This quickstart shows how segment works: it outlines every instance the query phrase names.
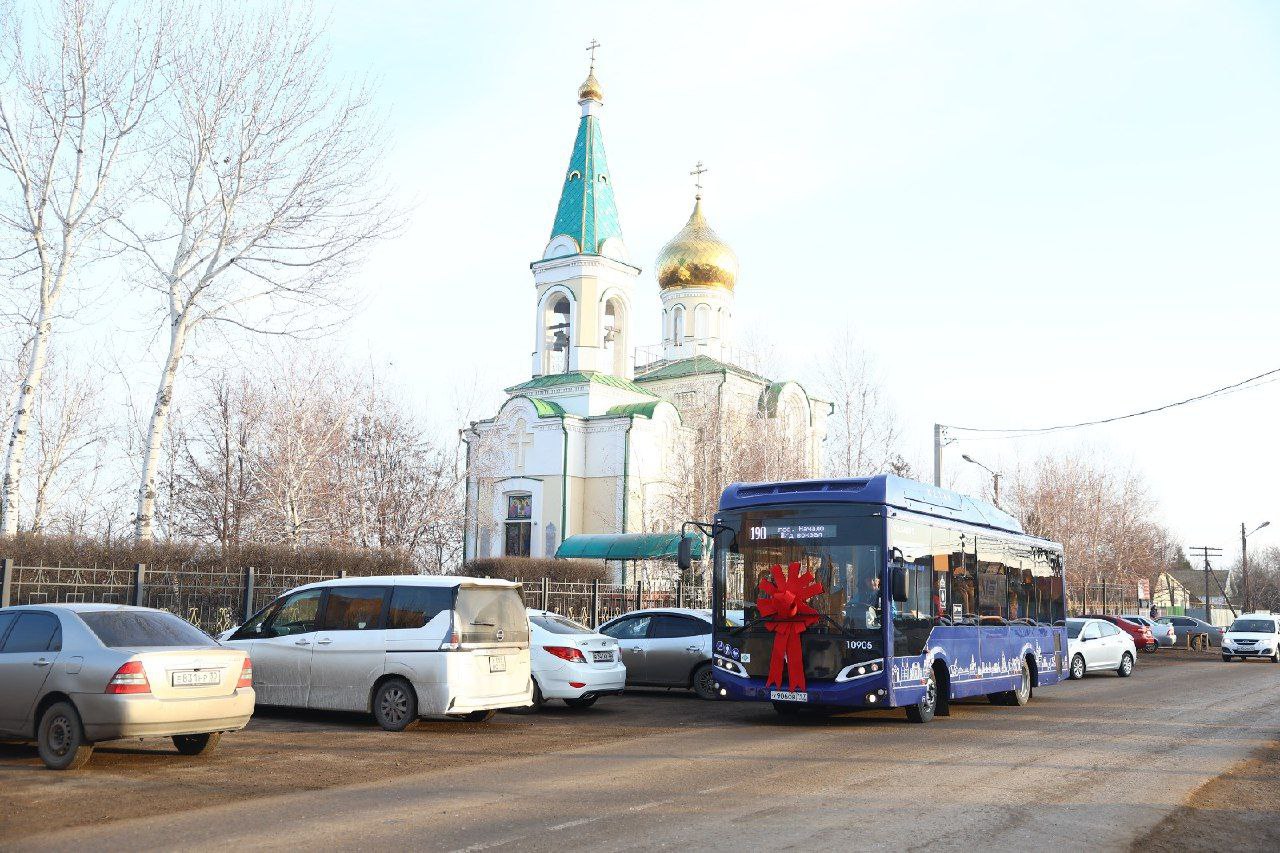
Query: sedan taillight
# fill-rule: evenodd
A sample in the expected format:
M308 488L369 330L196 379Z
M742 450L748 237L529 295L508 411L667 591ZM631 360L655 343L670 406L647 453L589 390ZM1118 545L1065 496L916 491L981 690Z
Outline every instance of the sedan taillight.
M143 694L152 692L142 663L136 660L130 660L121 666L108 683L105 693L110 694Z
M578 649L570 647L556 646L544 646L543 649L554 656L569 662L587 662L582 652Z
M239 679L236 685L237 689L252 688L252 676L253 672L251 658L246 656L243 663Z

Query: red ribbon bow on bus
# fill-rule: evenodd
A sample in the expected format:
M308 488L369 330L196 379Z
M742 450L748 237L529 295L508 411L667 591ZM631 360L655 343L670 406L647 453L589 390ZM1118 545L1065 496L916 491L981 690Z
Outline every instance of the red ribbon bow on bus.
M790 690L803 692L806 688L800 634L818 621L818 612L807 604L809 599L824 592L824 588L809 571L802 571L799 562L792 562L785 573L780 565L771 566L772 578L766 577L759 582L760 596L757 601L758 610L766 620L766 628L775 633L766 687L782 687L783 664L786 660Z

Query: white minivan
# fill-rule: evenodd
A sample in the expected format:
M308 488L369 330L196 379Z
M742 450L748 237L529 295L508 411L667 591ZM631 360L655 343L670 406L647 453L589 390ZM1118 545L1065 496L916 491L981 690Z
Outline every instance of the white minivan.
M519 584L508 581L459 577L405 575L335 579L302 586L279 597L243 625L219 637L227 645L247 650L254 661L253 684L259 704L372 713L382 728L398 732L423 715L478 721L489 720L498 709L532 705L528 624Z

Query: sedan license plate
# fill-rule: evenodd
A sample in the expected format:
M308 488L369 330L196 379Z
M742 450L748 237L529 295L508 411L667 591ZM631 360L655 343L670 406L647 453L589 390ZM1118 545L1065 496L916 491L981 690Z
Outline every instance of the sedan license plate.
M608 663L614 661L614 653L611 651L593 651L592 654L594 662L601 663Z
M183 671L175 671L171 673L171 683L173 687L194 687L219 685L221 681L221 670L185 670Z
M770 699L774 701L805 702L809 701L807 692L779 691L775 690L770 692Z
M489 658L489 666L490 672L505 672L507 668L506 657L504 656L493 656Z

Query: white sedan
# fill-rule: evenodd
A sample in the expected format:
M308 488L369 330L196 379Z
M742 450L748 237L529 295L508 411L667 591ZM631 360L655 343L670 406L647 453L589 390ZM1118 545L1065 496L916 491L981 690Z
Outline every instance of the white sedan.
M1135 644L1129 634L1110 622L1099 619L1074 619L1067 619L1069 673L1072 679L1082 679L1087 672L1114 671L1119 677L1127 677L1132 674L1137 656Z
M622 661L617 640L595 632L583 625L550 611L529 609L531 670L534 683L534 708L540 707L549 699L561 699L571 708L589 708L600 696L622 693L626 682L626 668Z

